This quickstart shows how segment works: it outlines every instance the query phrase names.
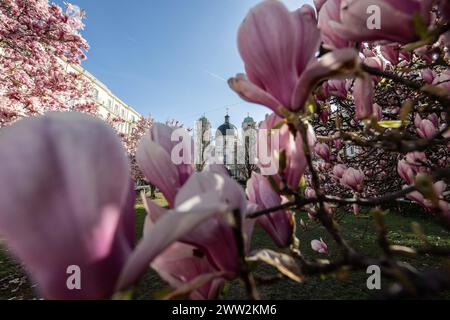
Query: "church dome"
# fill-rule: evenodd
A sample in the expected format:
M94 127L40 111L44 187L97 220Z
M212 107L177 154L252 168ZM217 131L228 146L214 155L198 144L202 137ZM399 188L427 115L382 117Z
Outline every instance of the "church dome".
M255 123L254 119L252 117L248 116L243 120L243 123L248 123L252 124Z
M230 119L229 115L226 115L225 118L225 123L218 127L216 134L216 136L220 135L224 136L228 134L229 135L236 135L237 133L237 127L230 123Z
M248 115L247 116L243 121L242 124L242 129L246 130L251 128L255 128L256 127L256 123L253 118Z

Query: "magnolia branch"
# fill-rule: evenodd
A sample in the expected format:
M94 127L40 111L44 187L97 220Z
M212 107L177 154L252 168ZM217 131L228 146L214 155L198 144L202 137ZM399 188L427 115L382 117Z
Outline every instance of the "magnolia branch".
M426 89L423 85L415 81L409 80L388 71L383 71L369 66L364 64L361 64L362 69L372 75L379 76L389 79L397 83L402 84L416 91L424 94L441 103L445 110L449 112L450 104L450 99L446 96L439 95Z
M357 204L365 206L376 206L402 198L412 192L418 189L414 186L410 186L396 192L387 194L380 197L372 198L341 198L333 196L325 196L309 198L299 196L294 200L277 206L252 213L247 215L247 218L252 219L278 211L283 210L291 209L294 207L301 207L308 204L318 203L321 201L329 203L334 203L346 205ZM439 170L431 174L431 177L435 180L443 178L450 178L450 166Z

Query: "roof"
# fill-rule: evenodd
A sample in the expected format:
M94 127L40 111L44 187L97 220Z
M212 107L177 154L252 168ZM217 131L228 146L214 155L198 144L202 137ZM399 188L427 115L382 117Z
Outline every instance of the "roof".
M256 123L254 119L252 117L248 116L249 117L246 117L242 123L244 124L245 123L249 123L253 124Z
M237 131L237 129L233 124L229 123L225 123L218 127L217 132L216 134L220 134L219 133L224 136L225 135L230 134L231 129L232 131L233 136Z
M243 120L243 123L255 123L254 119L252 117L248 116Z
M237 127L230 123L230 116L227 114L225 117L225 121L217 130L216 135L222 134L220 135L224 136L230 134L235 135L237 132Z

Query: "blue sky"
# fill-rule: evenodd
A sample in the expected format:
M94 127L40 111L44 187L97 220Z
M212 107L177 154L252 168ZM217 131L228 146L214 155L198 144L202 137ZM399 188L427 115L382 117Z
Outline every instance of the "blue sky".
M103 82L119 97L143 115L151 114L158 121L176 118L192 128L195 120L205 113L215 127L221 125L227 106L233 123L238 126L248 113L257 120L262 120L269 110L263 107L245 103L229 89L225 80L237 73L243 72L243 64L239 56L236 43L236 33L241 22L250 8L260 1L256 0L163 0L70 0L87 11L86 26L83 35L91 46L87 59L82 65ZM285 0L284 2L292 9L313 1Z

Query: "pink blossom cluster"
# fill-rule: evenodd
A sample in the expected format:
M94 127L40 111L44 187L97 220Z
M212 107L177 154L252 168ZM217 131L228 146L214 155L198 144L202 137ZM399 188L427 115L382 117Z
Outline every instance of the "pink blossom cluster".
M83 26L82 20L84 12L72 5L67 5L66 11L55 4L49 4L47 0L6 0L0 2L0 127L23 117L42 114L47 111L64 110L78 110L94 113L96 108L90 96L90 84L80 73L68 71L67 65L77 65L86 58L85 53L89 48L87 42L79 33Z

